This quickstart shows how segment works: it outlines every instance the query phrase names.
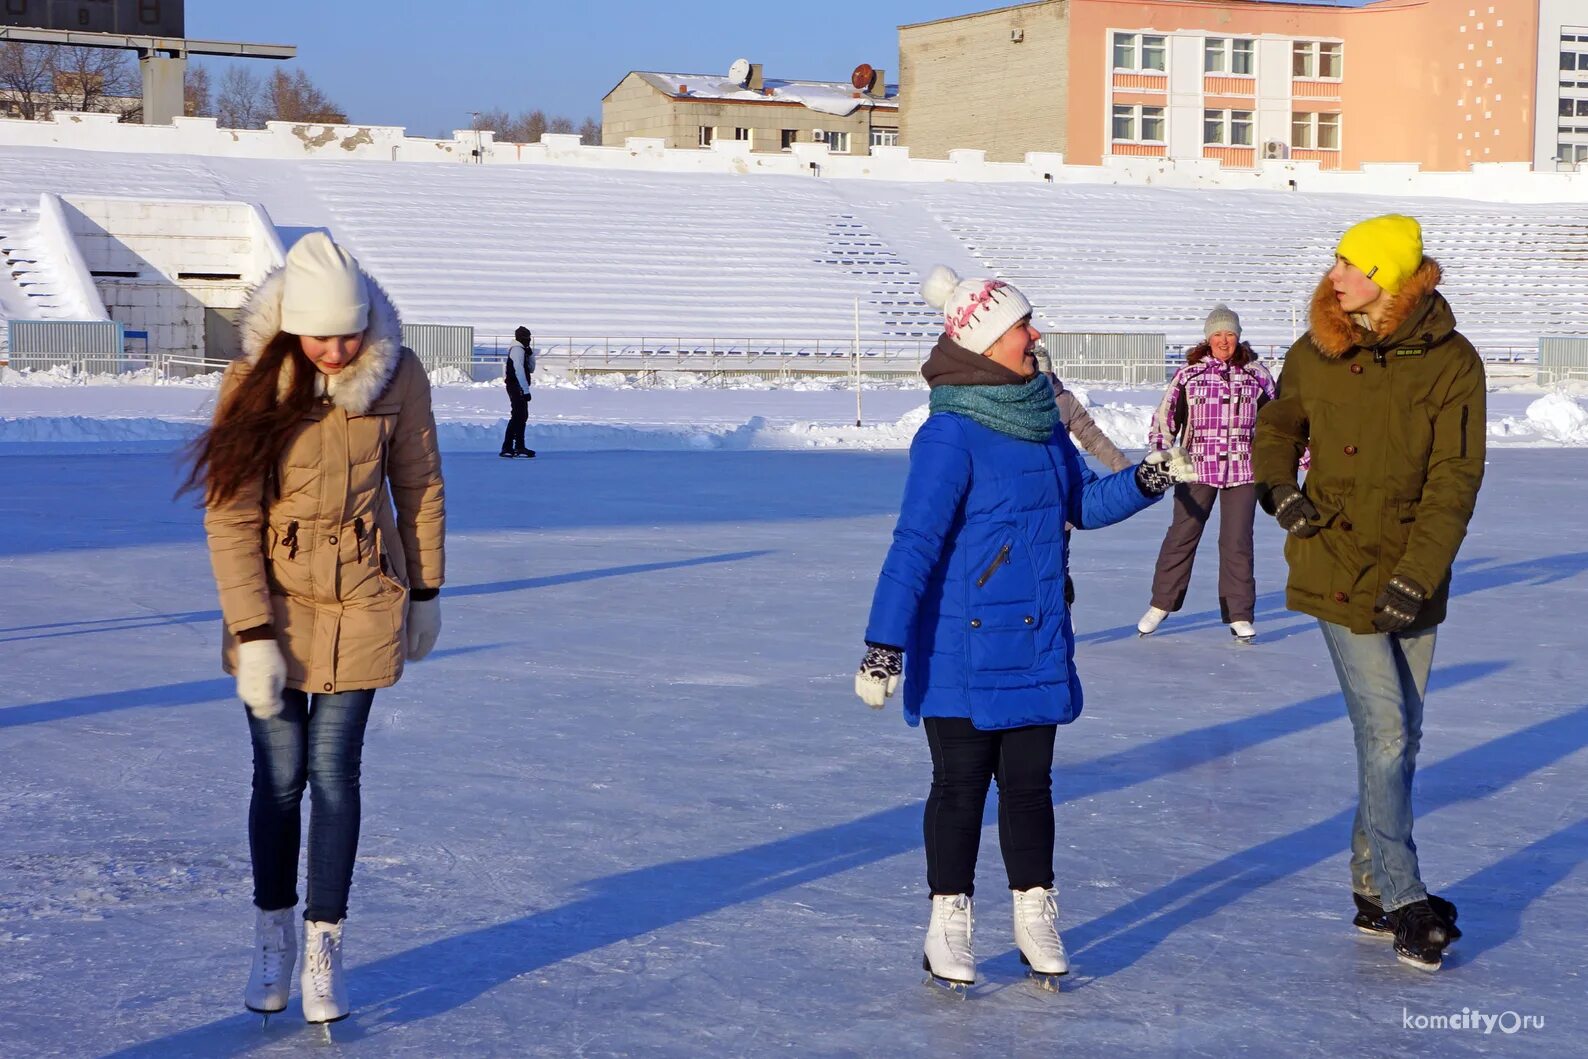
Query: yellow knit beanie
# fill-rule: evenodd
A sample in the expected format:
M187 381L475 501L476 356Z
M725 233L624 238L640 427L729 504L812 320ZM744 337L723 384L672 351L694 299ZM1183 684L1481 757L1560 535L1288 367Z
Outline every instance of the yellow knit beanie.
M1420 266L1423 259L1422 233L1419 222L1410 216L1391 214L1362 221L1345 232L1337 247L1337 254L1359 269L1378 286L1390 294L1398 293Z

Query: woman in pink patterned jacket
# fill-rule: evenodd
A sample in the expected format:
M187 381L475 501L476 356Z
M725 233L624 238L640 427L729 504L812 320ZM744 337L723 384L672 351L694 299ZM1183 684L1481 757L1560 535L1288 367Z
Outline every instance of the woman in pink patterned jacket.
M1160 551L1153 580L1151 606L1137 625L1142 636L1154 632L1165 617L1183 605L1198 544L1216 501L1220 509L1220 563L1219 592L1221 617L1238 641L1250 643L1257 634L1253 622L1256 591L1253 570L1253 530L1256 496L1252 466L1252 446L1259 407L1275 397L1275 383L1248 344L1240 340L1241 323L1237 314L1221 303L1206 317L1204 342L1187 353L1187 364L1177 372L1157 410L1148 443L1153 448L1166 449L1178 438L1189 451L1196 467L1199 483L1176 487L1173 519Z

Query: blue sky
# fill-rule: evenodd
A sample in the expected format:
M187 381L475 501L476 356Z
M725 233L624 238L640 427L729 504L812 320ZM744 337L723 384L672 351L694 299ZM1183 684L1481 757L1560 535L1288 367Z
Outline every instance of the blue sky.
M239 3L232 0L187 0L189 37L298 45L300 66L357 122L406 125L416 135L431 135L470 125L469 110L501 107L513 112L538 107L579 120L600 115L600 98L631 68L723 73L739 55L764 64L769 77L845 79L860 61L897 73L897 26L999 6L956 0L809 0L784 4L595 0L557 4L539 0L273 0L267 3ZM257 60L252 68L267 74L273 64Z

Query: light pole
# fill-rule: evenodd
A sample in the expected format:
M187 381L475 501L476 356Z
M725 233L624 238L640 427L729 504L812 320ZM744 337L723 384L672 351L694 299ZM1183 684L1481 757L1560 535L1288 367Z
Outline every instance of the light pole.
M474 151L474 156L477 164L483 164L483 139L480 128L480 112L476 111L471 111L471 128L476 132L476 147Z

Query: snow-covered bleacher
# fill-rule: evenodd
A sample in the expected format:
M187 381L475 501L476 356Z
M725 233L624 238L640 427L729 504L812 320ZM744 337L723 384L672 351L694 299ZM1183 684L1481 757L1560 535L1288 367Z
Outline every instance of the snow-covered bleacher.
M386 284L410 322L470 324L483 333L506 333L522 322L546 337L759 340L790 338L846 339L854 330L856 299L866 340L905 339L935 331L934 316L913 292L919 276L940 260L964 272L995 272L1025 286L1053 330L1165 332L1172 343L1196 339L1207 308L1222 299L1238 309L1255 344L1284 345L1304 322L1307 300L1342 228L1363 216L1397 209L1424 220L1429 251L1446 266L1446 287L1465 330L1486 350L1534 350L1541 334L1588 333L1588 223L1576 206L1243 189L1181 189L1077 183L972 183L637 171L558 165L471 166L369 161L291 161L0 147L0 232L17 259L47 273L52 248L28 242L30 215L43 193L261 203L289 243L298 230L323 226L348 243ZM44 315L48 306L27 294L27 270L10 266L0 284L0 313Z

